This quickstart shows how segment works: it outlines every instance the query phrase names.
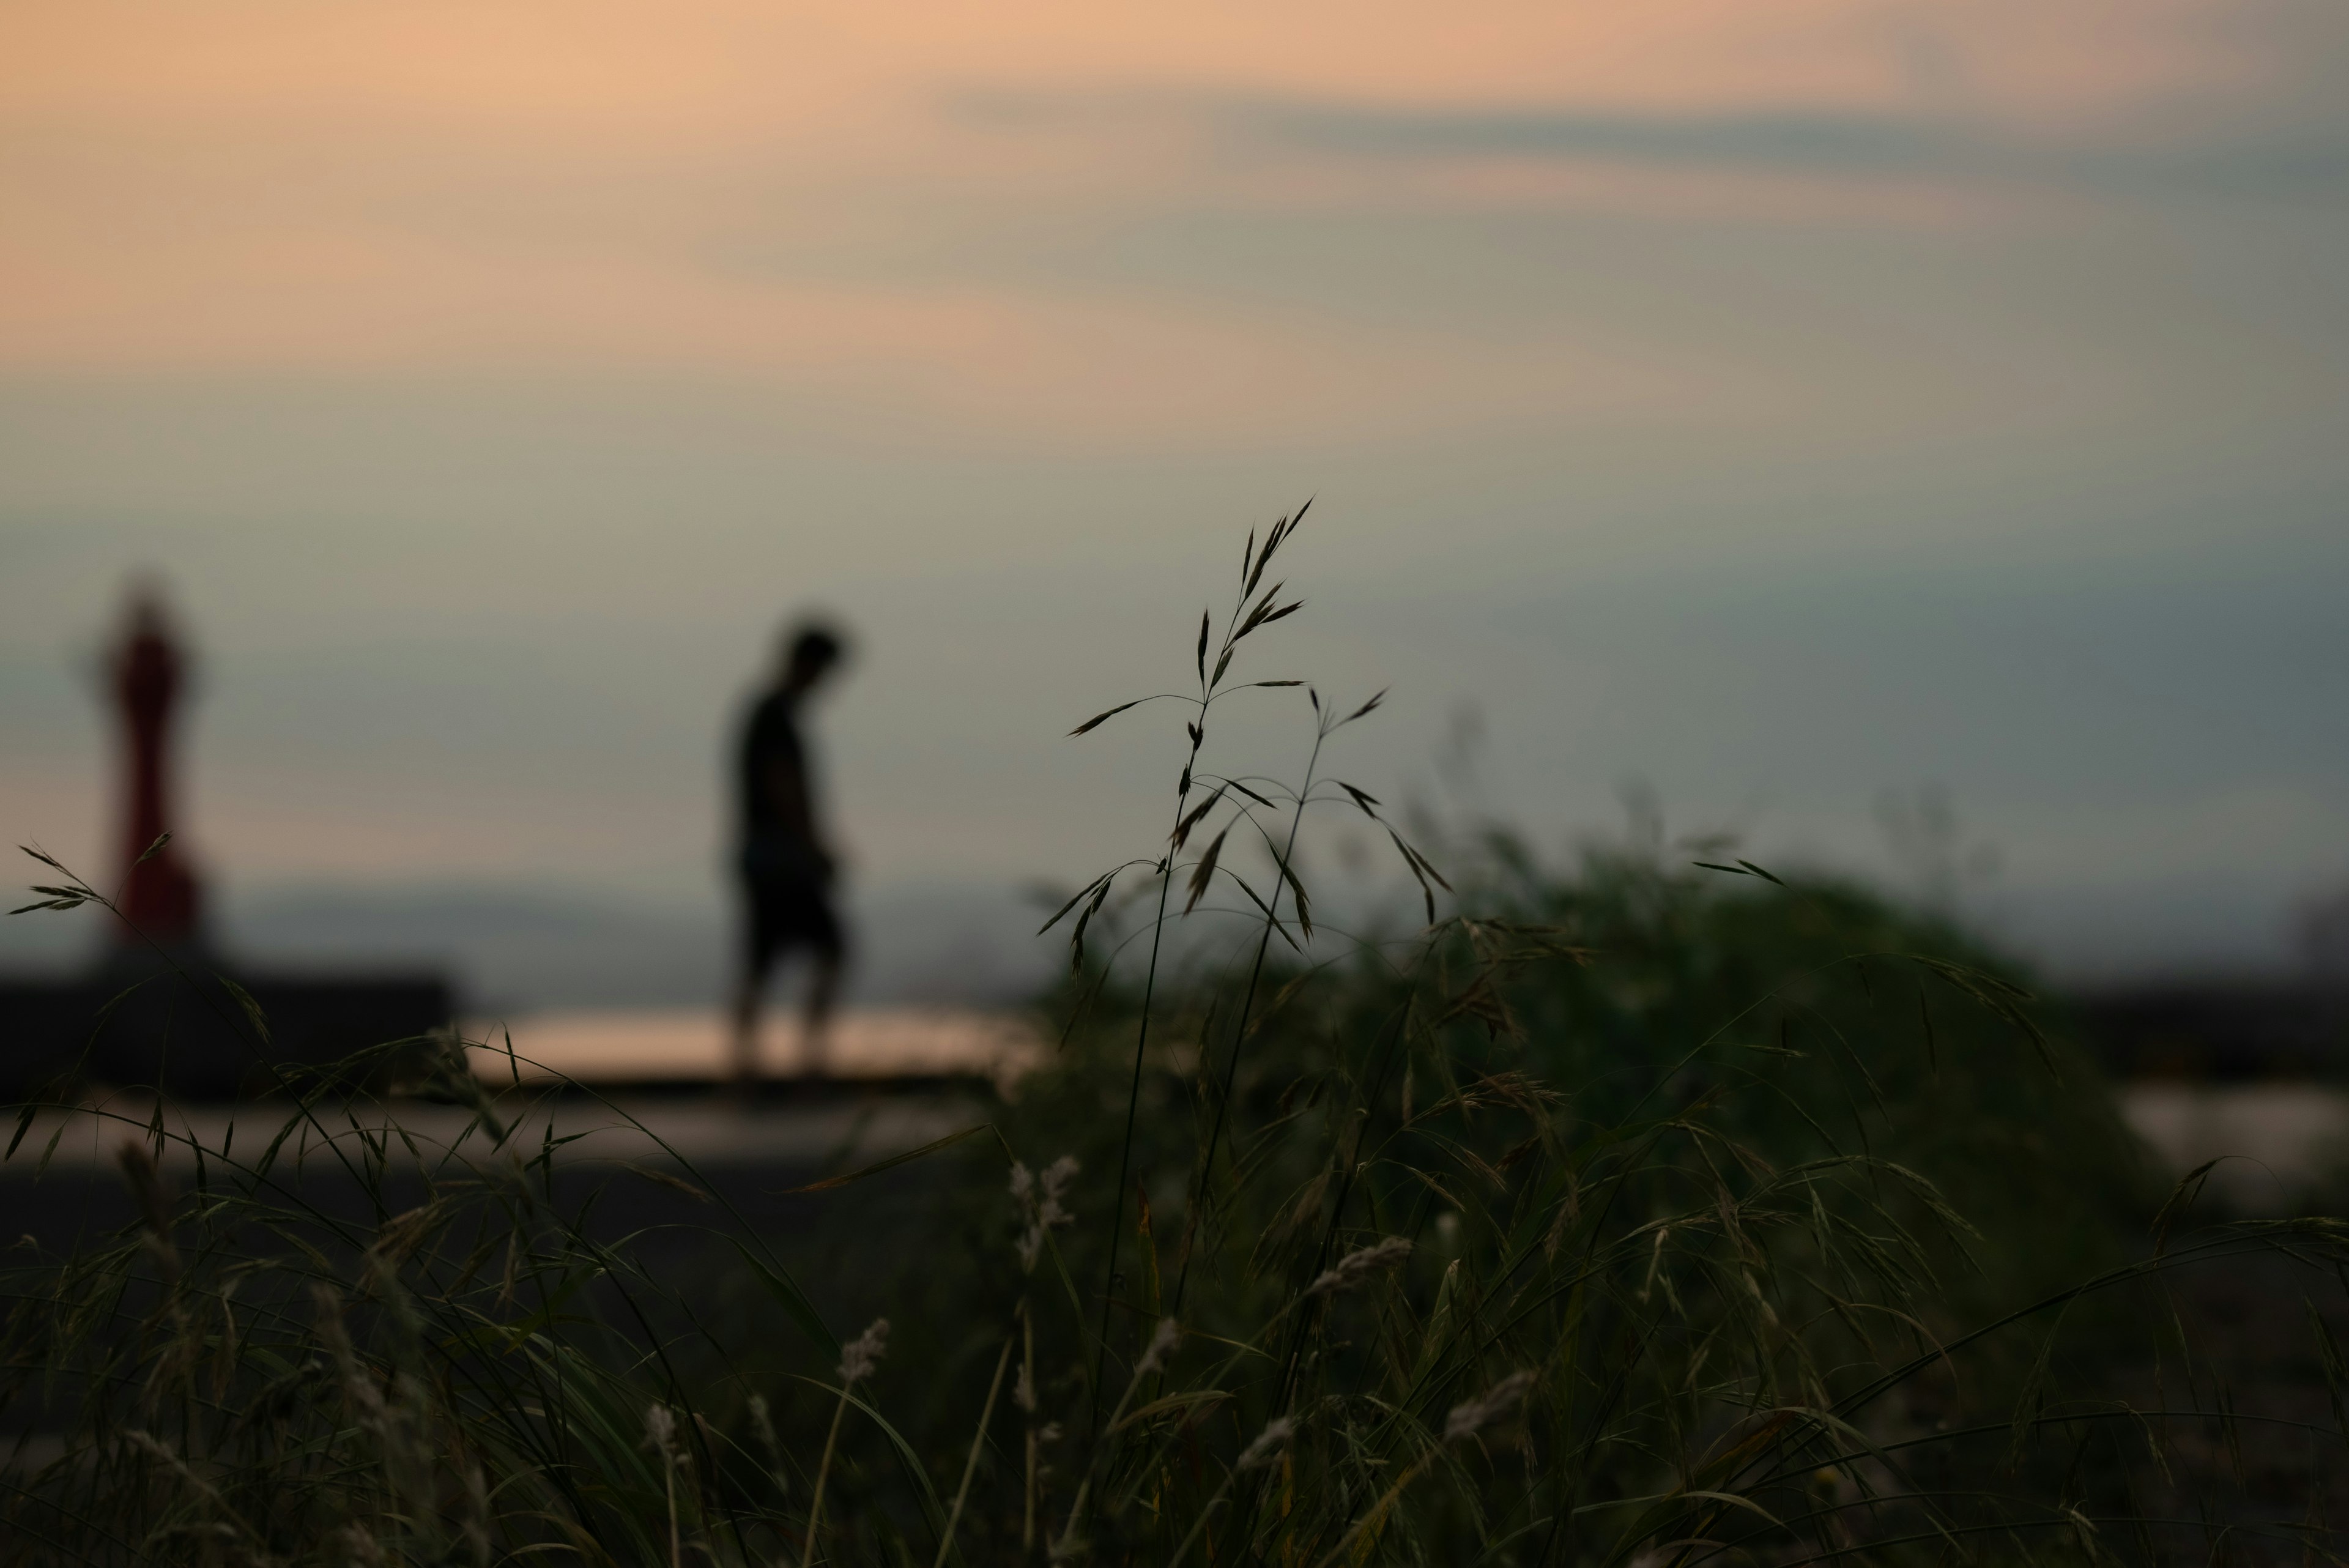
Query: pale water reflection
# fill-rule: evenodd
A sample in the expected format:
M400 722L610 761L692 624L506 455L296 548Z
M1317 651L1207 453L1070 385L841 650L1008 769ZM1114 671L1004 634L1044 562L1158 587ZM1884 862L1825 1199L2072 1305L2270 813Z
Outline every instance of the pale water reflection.
M509 1078L518 1073L526 1082L561 1076L593 1085L719 1082L730 1073L730 1023L718 1008L546 1012L509 1019L469 1019L462 1029L465 1040L475 1043L474 1069L485 1078ZM823 1077L856 1081L982 1077L1003 1087L1041 1060L1046 1045L1030 1022L1015 1014L963 1009L874 1007L845 1009L833 1016L822 1062L810 1062L797 1018L771 1018L762 1034L761 1068L770 1078Z

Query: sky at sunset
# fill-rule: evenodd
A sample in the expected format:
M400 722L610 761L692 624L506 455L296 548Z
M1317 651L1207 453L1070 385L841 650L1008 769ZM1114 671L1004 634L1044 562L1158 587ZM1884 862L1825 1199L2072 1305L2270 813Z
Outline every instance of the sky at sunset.
M1259 674L1395 694L1341 765L1376 793L1518 824L1545 846L1621 826L1627 792L1651 790L1673 832L1734 829L1754 857L1930 880L1884 828L1884 800L1946 791L1969 906L2063 968L2282 961L2293 905L2349 878L2349 14L2316 0L1398 5L356 4L241 0L171 6L0 1L0 827L101 868L109 738L91 699L96 657L134 573L165 580L202 658L187 839L230 893L501 888L680 913L717 909L724 732L786 616L819 605L855 629L855 667L817 721L843 834L867 893L1073 877L1149 844L1180 744L1172 715L1065 742L1075 719L1184 678L1200 604L1224 597L1247 530L1317 496L1288 568L1309 609L1267 635ZM1301 703L1268 692L1235 740L1266 773L1301 762ZM54 950L14 922L0 955Z

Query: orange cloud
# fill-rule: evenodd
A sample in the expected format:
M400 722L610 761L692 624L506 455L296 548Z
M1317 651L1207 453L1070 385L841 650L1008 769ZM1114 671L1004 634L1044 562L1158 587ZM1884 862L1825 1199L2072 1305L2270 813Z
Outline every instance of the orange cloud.
M882 399L940 418L1085 435L1376 428L1399 420L1475 420L1531 397L1550 409L1682 396L1719 375L1588 346L1604 324L1534 326L1518 344L1470 343L1402 324L1274 319L1140 294L1082 296L956 265L952 231L924 228L926 211L990 211L997 230L1191 203L1269 210L1588 207L1679 215L1967 222L1999 203L1946 182L1882 180L1862 186L1802 171L1664 168L1492 155L1397 166L1220 141L1194 117L1148 114L1028 130L977 122L955 106L989 90L1142 104L1220 99L1454 111L1568 105L1582 112L1902 114L2055 128L2256 83L2282 67L2201 0L1891 6L1855 0L1686 0L1641 5L1102 5L1063 0L899 6L713 3L657 7L590 0L339 5L222 0L200 7L19 6L0 36L0 368L22 373L498 366L691 368ZM736 259L760 244L802 259L766 269ZM877 265L874 248L923 256L913 270Z

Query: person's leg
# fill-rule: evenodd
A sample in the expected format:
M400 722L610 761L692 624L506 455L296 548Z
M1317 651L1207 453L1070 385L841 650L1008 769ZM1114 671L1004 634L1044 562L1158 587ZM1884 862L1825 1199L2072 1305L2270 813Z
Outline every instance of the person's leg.
M732 1081L739 1088L754 1085L758 1077L758 1018L763 976L745 964L737 984L731 1005Z
M845 964L845 944L841 928L828 903L819 902L812 913L810 946L812 966L803 1014L803 1070L812 1077L827 1066L830 1023Z
M776 951L771 910L756 888L745 888L743 940L740 965L731 1007L732 1080L738 1090L754 1088L759 1079L759 1017L766 977Z
M837 944L814 948L812 955L813 963L804 1006L802 1037L804 1044L803 1069L812 1076L819 1075L828 1064L829 1026L843 968L843 954Z

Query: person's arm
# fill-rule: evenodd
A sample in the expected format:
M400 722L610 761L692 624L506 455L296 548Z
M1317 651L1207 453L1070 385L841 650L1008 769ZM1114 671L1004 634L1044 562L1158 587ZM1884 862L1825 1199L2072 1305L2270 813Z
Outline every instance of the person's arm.
M815 839L812 811L802 770L796 759L786 755L773 755L766 759L761 770L761 784L772 818L793 835L812 842Z
M796 755L785 753L771 757L761 770L761 782L774 819L790 834L813 851L821 868L829 874L833 859L816 826L811 795L802 763Z

